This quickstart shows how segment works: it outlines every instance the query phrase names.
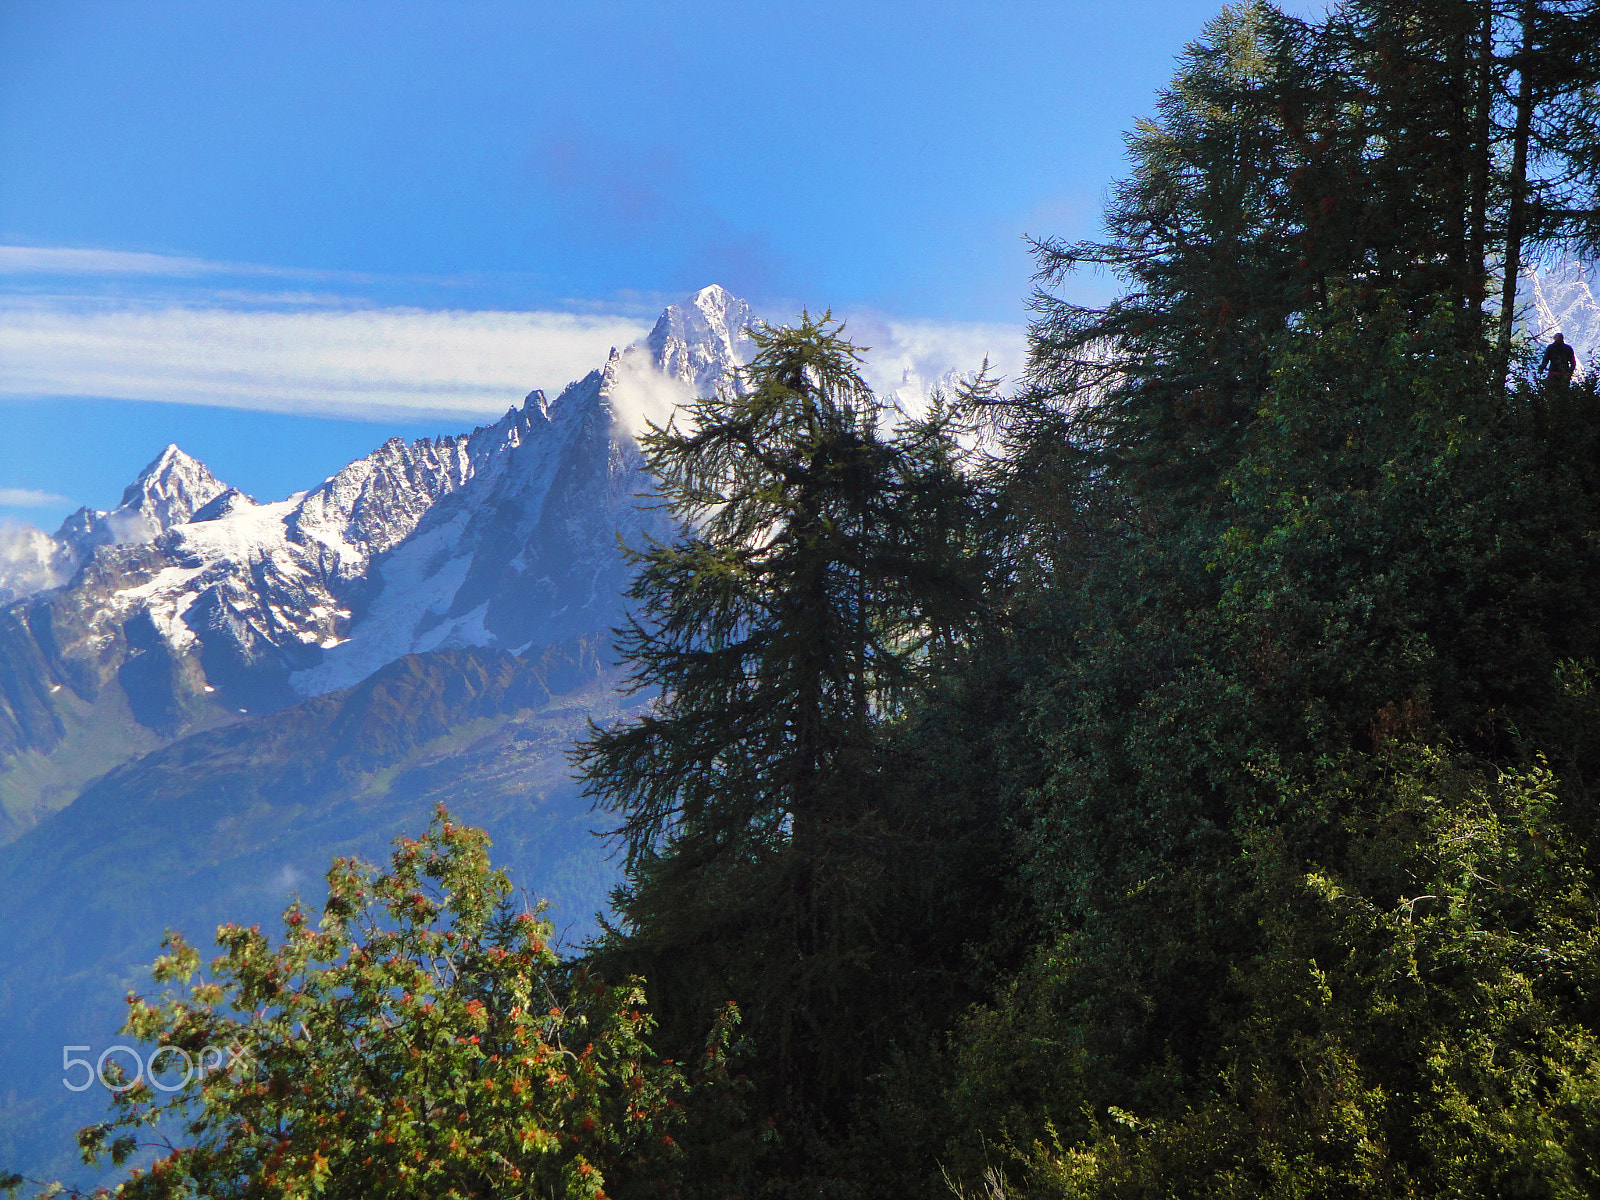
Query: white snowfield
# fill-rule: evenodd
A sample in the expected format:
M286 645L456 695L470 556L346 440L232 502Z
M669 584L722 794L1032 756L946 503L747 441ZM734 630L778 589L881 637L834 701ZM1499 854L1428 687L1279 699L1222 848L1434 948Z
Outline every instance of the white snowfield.
M192 657L222 645L237 664L273 661L299 695L318 694L354 683L401 654L466 645L521 649L578 632L602 632L613 622L626 571L616 537L636 544L642 532L657 532L664 518L638 506L645 479L635 437L646 420L664 421L677 403L713 390L750 357L749 306L714 285L665 310L647 338L613 355L604 367L567 386L552 403L537 391L495 423L457 436L406 443L394 438L316 487L275 503L261 504L214 477L204 465L170 444L109 511L79 510L50 539L39 533L13 557L20 565L8 572L0 559L0 600L52 589L88 624L79 651L112 654L121 639L138 653L130 623L143 614L171 655ZM222 680L195 677L194 688L211 694Z

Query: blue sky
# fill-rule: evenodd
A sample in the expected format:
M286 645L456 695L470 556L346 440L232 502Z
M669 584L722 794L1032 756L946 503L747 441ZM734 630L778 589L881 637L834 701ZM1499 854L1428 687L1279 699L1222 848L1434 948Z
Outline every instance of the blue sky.
M975 365L987 353L1011 371L1019 367L1030 270L1022 235L1092 236L1105 190L1122 168L1122 137L1217 7L1208 2L1092 3L701 3L288 0L173 3L0 0L0 517L51 527L76 504L110 507L137 469L173 440L261 500L309 486L389 436L461 431L498 414L533 387L557 388L645 329L663 304L718 281L775 319L830 307L878 351L878 379ZM1108 280L1081 281L1084 298L1107 295Z

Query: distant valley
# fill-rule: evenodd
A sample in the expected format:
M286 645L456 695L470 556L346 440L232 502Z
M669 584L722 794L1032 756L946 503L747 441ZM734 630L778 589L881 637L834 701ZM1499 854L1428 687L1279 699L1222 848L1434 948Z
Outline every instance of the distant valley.
M714 389L748 356L748 306L714 286L665 311L649 335L549 400L535 392L496 423L453 438L387 443L322 483L279 502L257 503L172 445L155 458L111 511L80 510L0 585L12 594L0 617L0 835L0 887L14 919L0 933L0 1019L10 1032L0 1047L0 1163L82 1181L70 1135L105 1114L105 1092L68 1093L59 1080L63 1044L112 1045L127 989L143 989L164 928L178 928L203 947L220 921L272 924L293 894L314 902L332 856L355 853L381 861L395 835L419 832L441 802L494 837L493 858L530 900L545 898L569 941L588 937L617 877L594 814L571 778L567 751L591 720L607 721L646 697L624 698L609 644L630 570L619 545L672 534L666 515L651 507L636 434L645 418L663 419L677 401Z

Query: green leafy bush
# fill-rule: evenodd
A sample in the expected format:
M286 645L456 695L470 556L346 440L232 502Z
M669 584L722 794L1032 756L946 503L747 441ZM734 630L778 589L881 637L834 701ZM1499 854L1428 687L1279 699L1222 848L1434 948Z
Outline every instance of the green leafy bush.
M200 976L200 953L170 933L154 977L181 990L160 1003L130 996L125 1031L148 1043L178 1048L204 1067L168 1097L143 1078L117 1093L115 1118L79 1134L86 1161L107 1157L118 1164L155 1146L159 1157L132 1171L118 1193L127 1196L558 1197L591 1200L665 1188L675 1177L676 1142L689 1088L679 1067L655 1060L643 1040L651 1025L640 981L612 987L562 963L548 944L551 928L534 913L514 911L505 875L489 868L484 831L454 823L442 808L425 837L400 839L386 873L352 859L337 860L328 875L329 899L319 922L297 902L284 913L284 939L276 947L259 929L225 925L217 931L222 952ZM714 1075L734 1016L730 1013L707 1054Z

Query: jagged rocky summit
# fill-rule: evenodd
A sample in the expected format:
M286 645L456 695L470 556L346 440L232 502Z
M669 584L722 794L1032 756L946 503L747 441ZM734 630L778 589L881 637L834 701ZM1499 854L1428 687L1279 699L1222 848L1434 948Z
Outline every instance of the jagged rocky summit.
M461 435L407 443L394 438L309 491L259 504L171 445L136 478L113 511L80 510L32 550L32 569L0 580L14 597L0 615L0 841L71 799L86 780L189 731L261 714L353 684L404 654L472 646L528 652L616 624L629 571L618 544L666 534L665 516L650 506L636 437L645 419L662 420L675 404L725 384L750 355L749 307L715 285L665 310L649 335L549 400L537 390L494 423Z

